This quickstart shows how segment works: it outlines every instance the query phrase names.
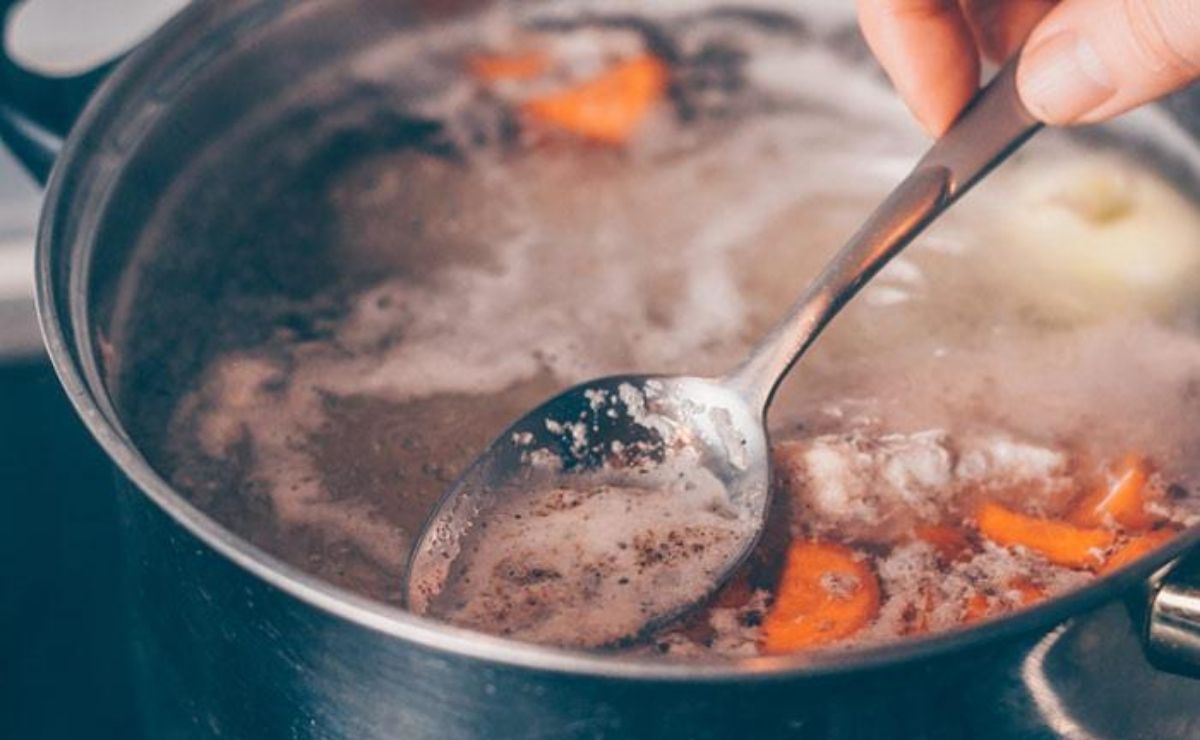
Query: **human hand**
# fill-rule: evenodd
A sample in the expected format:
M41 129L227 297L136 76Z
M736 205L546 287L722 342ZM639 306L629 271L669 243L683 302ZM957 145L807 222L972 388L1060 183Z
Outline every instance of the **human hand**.
M1024 46L1018 68L1018 89L1025 104L1036 117L1050 124L1090 123L1103 120L1183 87L1200 77L1200 0L857 0L860 23L868 43L920 123L935 137L945 131L978 88L981 56L1000 63Z

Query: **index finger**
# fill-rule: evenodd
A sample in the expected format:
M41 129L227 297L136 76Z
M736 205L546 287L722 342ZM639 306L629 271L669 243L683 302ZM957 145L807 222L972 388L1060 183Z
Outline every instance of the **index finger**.
M957 0L857 0L860 24L867 42L910 109L925 129L936 136L944 132L978 88L980 71L979 53L969 26Z

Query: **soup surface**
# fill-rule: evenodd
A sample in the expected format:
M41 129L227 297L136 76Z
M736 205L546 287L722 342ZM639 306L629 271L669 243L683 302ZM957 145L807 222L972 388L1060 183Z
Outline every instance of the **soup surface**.
M554 392L589 378L628 371L714 375L730 368L913 162L925 143L856 41L843 27L760 9L711 10L685 3L644 21L537 5L484 19L463 36L448 34L425 51L450 78L418 96L377 100L411 136L322 173L301 209L286 198L260 207L286 210L297 234L320 222L328 284L299 294L264 282L223 302L194 367L176 380L151 458L172 483L223 524L293 565L371 598L400 605L408 549L438 496L506 424ZM1180 182L1156 171L1155 156L1183 167L1195 153L1147 149L1145 140L1176 141L1180 135L1151 112L1082 139L1047 131L882 272L844 312L787 379L770 413L776 488L767 534L745 566L708 606L685 619L619 644L594 624L563 624L548 605L566 589L604 613L626 572L676 556L677 542L629 530L630 557L600 568L546 555L531 538L496 557L490 595L458 620L476 629L553 644L707 659L874 643L956 627L1029 606L1130 562L1190 524L1197 513L1200 398L1200 211ZM413 62L409 53L375 48L338 74L383 85ZM549 502L537 512L545 527L606 528L584 500ZM286 249L290 232L262 238L247 230L248 249Z

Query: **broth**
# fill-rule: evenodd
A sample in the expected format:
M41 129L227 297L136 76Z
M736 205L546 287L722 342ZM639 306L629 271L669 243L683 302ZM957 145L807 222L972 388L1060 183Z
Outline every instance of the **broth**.
M433 56L456 77L435 93L403 103L401 117L435 132L330 170L306 195L317 207L287 213L291 229L320 216L327 285L297 295L260 280L215 308L222 318L192 371L173 379L162 443L150 445L152 461L192 501L245 538L304 570L374 599L398 605L408 549L436 498L507 423L552 393L588 378L628 371L715 375L734 364L918 155L924 143L873 67L844 38L774 12L686 11L643 22L552 13L490 17L467 41ZM837 320L787 379L770 413L778 487L768 533L744 570L705 610L619 648L703 660L831 645L852 646L953 627L1010 611L1082 584L1132 541L1166 536L1194 520L1200 437L1190 422L1200 411L1200 344L1194 295L1200 283L1200 211L1187 195L1114 139L1099 144L1048 131L891 264ZM1078 528L1110 533L1092 563L1073 563L987 531L980 507L1063 524L1096 486L1111 486L1127 456L1142 471L1146 526L1136 529L1110 519ZM525 105L650 58L666 80L623 130L621 121L593 129ZM815 599L853 611L797 638L780 611ZM478 622L472 626L557 644L593 646L586 636L547 621L529 632ZM358 60L354 75L385 78L402 61L378 49ZM792 557L799 572L823 573L815 586L787 574Z

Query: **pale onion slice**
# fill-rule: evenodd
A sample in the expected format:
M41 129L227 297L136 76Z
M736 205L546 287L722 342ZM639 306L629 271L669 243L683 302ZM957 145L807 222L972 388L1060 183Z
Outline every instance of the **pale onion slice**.
M1092 154L1083 158L1057 161L1028 161L1012 173L1012 201L999 225L1000 247L1015 251L1012 267L1035 306L1061 319L1081 319L1131 310L1159 314L1174 310L1200 286L1200 209L1197 204L1153 171L1114 155Z

